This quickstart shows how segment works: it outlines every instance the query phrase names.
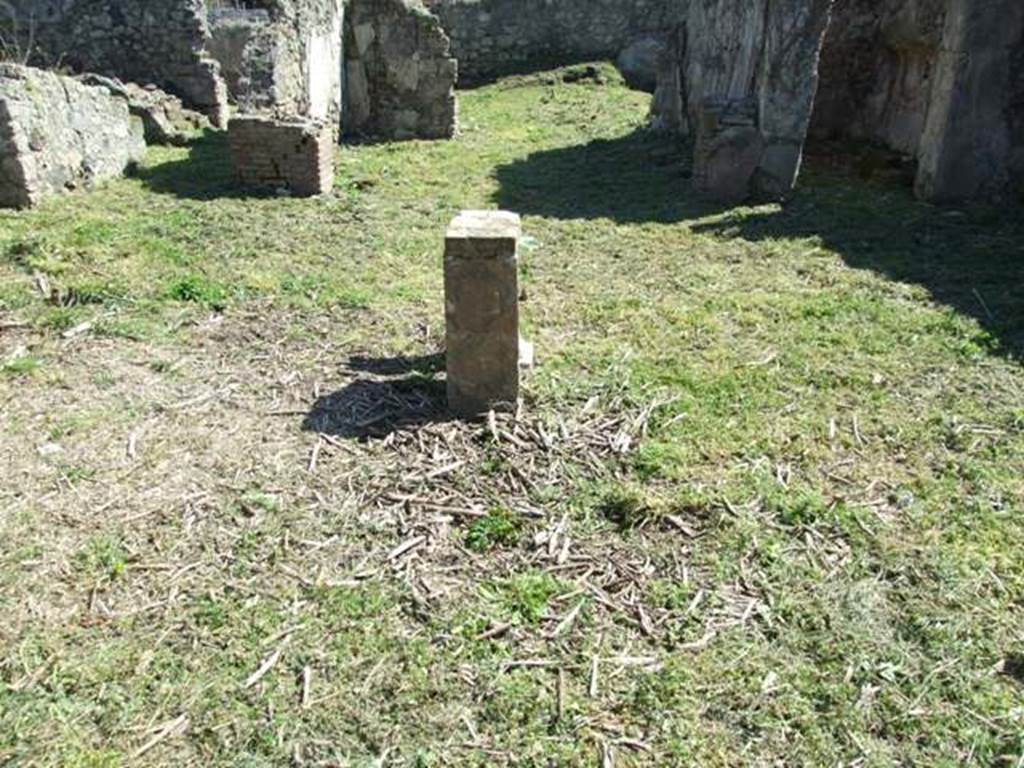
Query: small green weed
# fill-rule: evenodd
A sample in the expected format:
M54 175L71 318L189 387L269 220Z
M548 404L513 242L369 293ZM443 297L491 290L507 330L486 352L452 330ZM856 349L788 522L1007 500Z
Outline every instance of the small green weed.
M491 509L486 516L475 520L466 533L465 542L470 549L482 552L498 547L513 547L519 542L523 527L521 518L506 508L497 507Z
M0 373L12 377L21 377L28 376L36 372L42 364L39 359L31 356L21 356L5 362L0 366Z
M550 599L563 590L557 580L548 573L538 572L527 572L485 587L485 594L496 603L502 613L509 617L528 624L537 624L546 613Z
M178 279L172 282L167 289L167 296L177 301L197 303L218 311L225 309L228 301L228 294L224 286L214 282L203 276L197 274L193 274Z

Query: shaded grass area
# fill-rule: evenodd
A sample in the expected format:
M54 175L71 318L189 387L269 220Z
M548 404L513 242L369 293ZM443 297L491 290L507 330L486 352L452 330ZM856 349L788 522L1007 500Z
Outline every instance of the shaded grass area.
M687 196L684 151L642 129L646 99L614 83L570 85L542 77L509 80L462 95L463 135L455 142L343 147L334 195L317 201L251 196L233 187L221 137L210 136L189 149L152 150L139 176L0 219L0 600L0 761L16 765L593 765L612 758L616 765L1018 765L1024 752L1024 563L1024 388L1021 374L1023 225L1019 209L938 209L915 202L906 191L811 164L803 187L792 203L722 211ZM524 414L488 426L446 421L441 410L441 235L457 209L498 205L524 212L523 313L541 365L527 378Z

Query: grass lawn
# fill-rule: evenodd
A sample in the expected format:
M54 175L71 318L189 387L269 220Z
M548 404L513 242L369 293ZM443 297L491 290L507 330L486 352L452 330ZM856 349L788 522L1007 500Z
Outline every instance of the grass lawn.
M738 766L1024 766L1024 210L935 207L916 202L904 187L810 156L800 191L789 204L723 210L688 194L686 148L643 130L648 99L609 76L606 85L536 75L462 93L458 140L342 147L334 195L311 200L249 195L233 186L224 137L212 134L189 148L153 148L135 176L0 219L0 764L16 766ZM538 351L521 413L476 425L444 417L441 247L446 223L460 208L511 208L523 214L524 330Z

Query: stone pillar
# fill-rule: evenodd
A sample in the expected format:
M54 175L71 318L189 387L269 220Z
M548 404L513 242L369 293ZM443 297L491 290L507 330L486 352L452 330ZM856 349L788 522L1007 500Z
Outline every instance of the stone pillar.
M457 415L470 418L481 415L492 409L515 409L519 392L518 271L518 243L521 232L520 216L506 211L464 211L452 221L447 231L444 261L445 279L447 343L447 388L449 409Z

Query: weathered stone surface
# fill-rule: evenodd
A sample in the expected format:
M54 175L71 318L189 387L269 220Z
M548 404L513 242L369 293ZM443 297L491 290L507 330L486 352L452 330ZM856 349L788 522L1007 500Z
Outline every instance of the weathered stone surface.
M337 125L340 121L343 65L341 52L344 10L342 0L264 0L261 8L211 7L209 18L212 37L208 48L220 63L232 98L243 113L272 110L282 115L294 115L329 121Z
M345 112L343 126L345 133L387 139L448 138L455 134L457 122L457 104L454 88L457 76L457 62L451 57L449 41L436 17L427 10L420 0L350 0L347 12L345 49L347 83Z
M664 35L665 45L659 58L656 74L656 86L650 109L650 122L652 129L661 132L683 134L688 132L689 122L681 64L683 60L686 46L686 28L684 24L679 24Z
M757 0L741 2L734 0L693 0L687 21L687 36L681 77L690 124L694 126L703 104L709 97L730 101L751 99L757 106L755 124L763 140L763 154L751 179L751 193L759 197L776 198L786 196L795 185L817 85L819 55L833 0L795 0L785 3Z
M146 143L154 144L184 145L202 129L210 127L209 120L202 114L184 108L180 99L153 86L143 87L133 83L124 83L114 78L88 73L77 78L86 85L105 88L112 95L124 100L128 106L131 114L142 121Z
M919 150L919 170L914 189L921 198L934 201L956 201L975 198L997 199L1016 183L1012 177L1014 156L1024 148L1015 130L1013 111L1024 109L1024 105L1011 102L1012 95L1020 86L1015 55L1024 44L1024 5L1018 0L951 0L931 84L931 98Z
M665 113L655 115L655 123L664 128L678 128L684 133L695 133L705 104L710 100L725 103L751 102L756 105L753 127L760 132L762 155L749 179L749 195L773 199L786 196L795 186L817 87L819 55L834 0L792 0L783 3L766 0L688 0L684 23L678 27L675 39L670 35L669 57L659 70L660 83L654 105ZM746 163L758 142L749 141L750 131L730 132L726 139L704 141L705 159L715 156L726 157L735 152ZM730 186L745 174L731 174L726 186Z
M616 58L623 49L646 35L671 29L675 25L680 8L686 5L680 0L427 0L427 5L440 17L443 27L452 40L452 55L459 60L460 78L464 83L482 82L503 75L542 67Z
M145 151L141 123L132 119L125 101L110 95L106 89L89 87L73 79L18 65L0 64L0 207L29 207L47 197L69 189L89 186L101 180L121 175L129 165L141 159Z
M948 0L847 0L837 4L822 53L820 85L811 130L814 135L825 138L851 137L882 143L904 153L917 155L930 97L930 83L942 34Z
M657 87L659 66L668 45L664 35L647 35L633 42L620 52L616 60L616 65L628 85L633 88L653 93Z
M59 63L77 72L93 72L143 84L152 83L184 99L187 105L205 113L218 128L227 124L227 95L218 64L205 53L208 36L204 0L13 0L12 6L22 19L35 19L35 42L40 51L39 58L47 64Z
M310 119L279 120L263 116L244 116L231 119L228 130L229 142L238 180L245 186L285 189L297 196L312 196L329 192L333 185L333 171L334 131L328 123Z
M271 109L275 106L276 48L278 28L268 10L263 8L239 8L233 7L211 7L208 18L211 36L208 47L211 56L217 60L227 87L229 98L244 112Z
M999 198L1024 181L1024 133L1019 128L1024 78L1019 61L1024 58L1024 6L1018 0L848 0L838 4L823 52L821 81L812 126L813 135L828 138L851 138L877 142L920 161L916 190L922 197L935 200L952 200L976 197Z
M755 105L749 101L723 101L707 98L698 117L693 179L694 190L701 194L722 202L741 202L751 194L753 178L762 160L765 143L760 131L755 127Z
M458 415L471 418L487 413L490 409L514 409L518 400L520 351L518 300L518 243L522 231L519 215L502 211L465 211L453 220L447 232L444 257L447 343L447 387L449 408Z

